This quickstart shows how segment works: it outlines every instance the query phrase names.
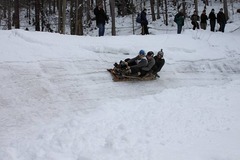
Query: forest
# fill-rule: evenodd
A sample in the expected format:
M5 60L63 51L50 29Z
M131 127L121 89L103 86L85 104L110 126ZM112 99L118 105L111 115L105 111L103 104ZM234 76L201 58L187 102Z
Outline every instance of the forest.
M84 35L84 30L92 30L95 18L93 12L93 11L97 4L102 3L106 12L110 19L112 35L116 35L116 27L115 22L117 17L123 17L128 16L132 17L132 21L134 25L136 14L144 8L148 8L151 21L155 21L162 18L166 27L169 23L169 17L177 13L181 9L184 11L185 17L189 17L190 11L195 10L198 12L198 7L199 1L203 2L206 6L211 5L212 2L218 0L0 0L0 29L4 30L19 29L19 28L28 30L31 26L36 31L54 32L62 34L66 34L66 28L68 28L71 35ZM228 20L228 13L233 9L232 13L237 12L233 8L234 3L239 3L239 0L220 0L223 6L226 17Z

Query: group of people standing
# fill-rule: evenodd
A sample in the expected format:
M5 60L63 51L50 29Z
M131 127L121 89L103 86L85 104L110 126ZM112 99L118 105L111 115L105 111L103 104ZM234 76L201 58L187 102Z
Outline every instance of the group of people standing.
M222 7L217 14L217 17L213 8L207 17L206 10L204 9L199 17L197 11L194 11L193 15L191 15L191 23L193 26L193 30L201 28L201 29L206 30L207 26L207 21L209 18L210 22L210 31L215 32L216 20L219 25L219 31L224 32L226 23L227 22L226 17L224 13ZM96 5L98 6L94 9L94 13L96 17L96 24L99 29L99 36L104 36L105 28L105 24L108 23L109 18L108 17L103 9L103 6L101 2L100 4ZM141 13L140 16L141 21L140 22L142 27L141 34L144 35L149 34L148 27L148 22L147 17L146 8L144 8ZM177 25L177 32L179 35L182 31L182 27L184 26L184 22L185 16L182 10L181 10L174 16L174 21ZM199 22L200 20L200 24L199 26Z
M96 26L97 26L99 30L98 29L99 33L98 31L99 36L104 36L105 30L105 24L108 23L109 18L108 17L106 13L103 8L103 4L101 3L99 3L94 10L94 12L96 20ZM140 21L142 28L141 33L142 35L146 35L149 34L148 27L147 12L146 14L147 9L145 7L140 14L141 23Z
M227 22L226 17L224 13L222 7L217 14L217 17L213 8L207 17L206 10L203 10L200 16L198 14L195 10L193 14L191 17L191 23L193 26L193 30L201 28L201 29L206 30L207 26L207 21L209 18L210 22L210 31L215 32L216 20L219 25L219 31L224 32L226 23ZM177 23L178 29L177 28L177 33L180 34L182 30L182 26L184 26L184 18L185 18L183 13L182 10L175 15L174 22ZM199 22L200 20L200 24L199 26Z

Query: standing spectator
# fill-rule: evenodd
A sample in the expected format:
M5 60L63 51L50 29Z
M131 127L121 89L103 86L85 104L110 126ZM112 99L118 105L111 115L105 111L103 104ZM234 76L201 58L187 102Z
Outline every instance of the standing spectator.
M182 10L181 10L175 15L174 20L174 21L177 25L177 34L181 34L182 28L183 25L184 27L184 15Z
M226 17L224 13L223 14L223 9L221 8L217 15L217 22L218 22L220 26L219 31L224 32L225 27L226 23Z
M95 9L94 8L94 13L96 17L96 24L99 29L99 36L104 36L105 29L105 25L106 21L108 24L108 17L103 9L103 6L101 2L100 5L99 3Z
M141 19L142 33L141 32L142 35L149 34L148 27L148 21L146 15L146 11L147 11L145 7L141 13Z
M197 29L195 28L199 29L199 25L198 20L199 22L199 16L195 10L193 14L191 17L192 22L191 23L193 26L193 30Z
M203 11L200 18L201 19L200 23L201 29L206 30L208 17L207 18L206 11L207 10L203 10Z
M213 8L209 14L210 24L210 31L214 32L215 31L216 19L217 19L215 14L215 10Z

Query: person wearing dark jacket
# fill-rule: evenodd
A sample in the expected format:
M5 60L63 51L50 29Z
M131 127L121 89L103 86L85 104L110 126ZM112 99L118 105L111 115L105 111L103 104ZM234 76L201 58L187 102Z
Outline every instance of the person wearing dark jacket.
M206 12L204 9L200 17L200 23L201 29L206 30L208 17L207 18Z
M199 25L198 20L199 22L199 16L195 10L193 14L191 17L192 22L191 22L193 26L193 30L197 29L195 28L199 29Z
M96 24L99 29L99 36L104 36L105 30L105 25L106 21L108 24L108 17L103 9L103 5L101 4L100 4L94 9L94 13L96 17Z
M149 34L148 27L148 21L146 15L147 15L146 12L147 11L145 7L141 13L141 19L142 33L141 32L142 35Z
M217 15L217 21L220 26L219 31L224 32L226 23L226 17L224 13L223 14L223 9L221 8Z
M155 76L156 74L156 77L160 77L158 74L158 72L160 72L165 63L165 59L163 57L164 54L161 48L161 51L158 52L156 56L154 56L155 62L155 64L152 68L152 72Z
M182 28L184 25L184 15L182 10L181 10L175 15L174 20L174 21L177 25L177 34L181 34Z
M215 31L216 19L217 19L215 13L214 9L213 8L209 14L210 24L210 31L214 32Z

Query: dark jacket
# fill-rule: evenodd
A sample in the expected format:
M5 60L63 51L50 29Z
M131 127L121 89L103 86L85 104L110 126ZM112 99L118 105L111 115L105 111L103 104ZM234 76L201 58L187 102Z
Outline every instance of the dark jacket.
M175 16L174 18L174 22L178 24L176 25L184 26L184 14L182 12L178 12Z
M156 73L160 71L165 63L165 59L161 58L158 58L158 56L154 56L155 61L155 65L152 67L153 73Z
M108 17L105 12L101 7L100 11L97 6L94 10L94 13L96 17L96 23L97 25L101 24L105 25L105 22L108 21Z
M219 13L218 11L217 17L217 21L218 23L222 23L226 24L226 18L224 13L220 11Z
M210 21L216 21L216 16L214 12L210 12L209 17Z
M199 16L197 14L193 14L191 17L192 22L196 22L199 21Z
M208 18L206 14L204 13L202 13L200 18L201 18L200 24L201 23L207 23Z
M144 25L148 25L148 21L146 16L146 12L143 10L141 13L141 24Z

